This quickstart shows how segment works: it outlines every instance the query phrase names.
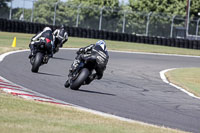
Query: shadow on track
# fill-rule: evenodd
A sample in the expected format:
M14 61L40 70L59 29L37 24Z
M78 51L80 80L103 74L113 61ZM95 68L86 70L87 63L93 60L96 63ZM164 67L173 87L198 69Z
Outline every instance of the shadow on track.
M117 96L115 94L105 93L94 91L86 90L82 90L80 89L76 91L91 93L104 95L115 96Z
M68 59L59 57L53 57L52 59L64 60L69 61L74 61L72 59Z
M41 72L38 72L38 74L47 75L52 76L63 77L62 75L53 74Z

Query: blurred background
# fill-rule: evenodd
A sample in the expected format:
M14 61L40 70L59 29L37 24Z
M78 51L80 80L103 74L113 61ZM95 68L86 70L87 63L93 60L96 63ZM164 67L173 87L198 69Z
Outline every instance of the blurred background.
M189 38L198 39L200 35L199 23L200 19L200 0L47 0L1 0L0 5L0 17L12 20L26 21L30 22L47 24L54 25L64 25L72 27L78 27L98 30L102 30L115 32L133 34L145 36L169 37L184 38Z

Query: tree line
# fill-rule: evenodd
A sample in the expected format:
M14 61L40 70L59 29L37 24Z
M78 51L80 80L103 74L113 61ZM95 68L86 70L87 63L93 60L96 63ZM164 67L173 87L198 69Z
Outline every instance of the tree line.
M129 0L128 4L124 4L119 2L119 0L68 0L65 2L61 2L55 3L59 0L37 0L34 4L33 22L52 24L54 20L54 11L56 7L56 18L55 24L57 25L64 24L70 26L80 26L78 27L97 29L99 28L100 19L100 15L102 12L102 21L101 25L102 29L110 30L111 31L122 32L124 17L126 18L125 27L127 32L133 33L133 28L135 32L140 34L144 34L146 29L146 25L149 13L159 14L163 16L162 20L157 18L151 21L153 26L153 23L162 23L158 25L160 26L154 27L158 29L162 28L166 28L169 33L169 27L168 23L171 21L171 17L175 15L177 16L181 16L185 17L187 14L186 12L187 8L187 4L188 0ZM198 14L200 11L199 4L200 6L200 0L191 0L190 17L197 18L199 17ZM13 14L11 18L19 20L23 12L23 8L17 8L13 10ZM7 3L11 0L0 0L0 12L6 11L9 12L9 8ZM24 9L24 20L30 21L31 17L32 9ZM77 23L77 15L79 20ZM170 15L170 18L165 17Z

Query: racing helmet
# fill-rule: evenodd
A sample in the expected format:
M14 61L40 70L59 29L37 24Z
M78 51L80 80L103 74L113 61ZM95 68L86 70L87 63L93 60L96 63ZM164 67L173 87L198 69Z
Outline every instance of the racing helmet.
M104 40L100 40L96 42L96 46L100 46L104 51L107 51L106 44L106 42Z
M48 31L48 30L52 31L50 27L46 27L42 30L44 31Z
M66 27L63 25L61 25L60 29L64 29Z

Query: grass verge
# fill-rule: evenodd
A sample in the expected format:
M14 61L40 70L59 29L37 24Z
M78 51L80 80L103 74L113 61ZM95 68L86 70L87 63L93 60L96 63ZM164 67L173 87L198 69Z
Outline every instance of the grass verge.
M76 110L76 109L69 107L58 106L44 103L40 103L33 101L23 100L17 97L14 97L0 92L0 131L5 133L9 133L16 132L14 133L33 132L57 132L61 133L63 132L90 133L97 133L101 132L112 133L130 133L128 132L135 133L164 133L184 133L180 131L162 127L159 127L136 123L123 122L115 119L107 118L102 117L88 113ZM117 50L129 51L142 52L163 53L170 54L195 55L200 55L200 52L197 50L177 48L169 47L154 45L150 45L133 43L112 41L106 41L107 43L108 49ZM31 38L34 35L30 34L24 34L14 33L0 32L0 53L4 53L10 51L22 49L27 49ZM96 39L86 39L82 38L70 37L68 42L63 47L76 47L78 48L93 43L97 41ZM17 39L17 48L11 48L12 42L15 36Z
M173 83L183 88L197 96L200 97L200 68L179 68L181 69L177 69L167 72L166 75L167 79L172 83Z
M199 55L200 57L200 51L198 50L189 49L170 47L166 46L152 45L136 43L126 42L112 41L106 40L107 44L108 50L118 50L125 51L142 52L159 53L172 54L191 55ZM28 45L33 34L14 33L4 32L0 32L0 53L9 51L7 50L12 50L27 49L29 48ZM89 39L73 37L69 37L69 41L64 44L64 47L70 48L71 47L79 48L85 46L86 46L97 41L97 39ZM14 38L15 37L16 37L17 47L15 48L11 48L12 42Z
M72 107L61 106L45 103L38 102L34 101L24 100L18 97L13 96L0 92L0 131L3 133L34 133L38 132L43 133L184 133L184 132L163 127L152 126L144 124L140 124L136 122L126 122L110 118L108 118L77 110Z

